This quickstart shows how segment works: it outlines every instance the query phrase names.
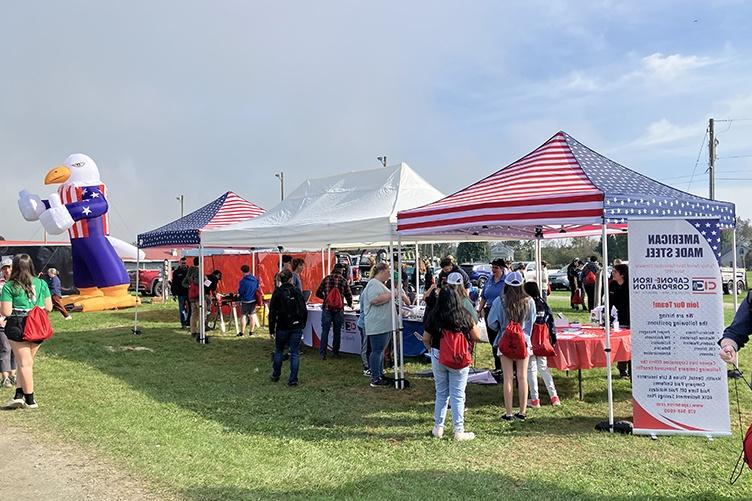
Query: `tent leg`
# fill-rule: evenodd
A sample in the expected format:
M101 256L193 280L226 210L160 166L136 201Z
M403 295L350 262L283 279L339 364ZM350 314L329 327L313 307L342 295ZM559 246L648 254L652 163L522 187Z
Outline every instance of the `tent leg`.
M416 304L418 303L418 299L420 291L419 292L420 275L419 266L420 262L419 249L419 245L417 241L415 244L415 257L414 270L415 286Z
M331 246L329 243L327 246L327 274L331 274L332 268L332 261Z
M326 270L325 261L324 250L322 247L321 252L321 257L322 277L322 281L326 276Z
M252 255L252 273L255 277L256 275L256 251L254 250L251 251Z
M612 374L610 327L610 304L608 290L608 267L607 230L607 225L605 221L602 224L602 237L603 259L602 283L604 300L605 332L605 346L607 378L608 408L608 416L609 432L613 433L614 429Z
M542 270L541 263L542 259L541 252L541 241L540 237L536 237L535 244L535 250L536 272L536 282L538 285L542 296L544 296L542 277Z
M402 281L402 249L401 236L398 234L397 284L398 298L398 312L397 323L398 331L397 336L399 349L398 352L399 362L398 366L399 370L397 374L397 389L404 389L404 341L403 337L404 333L402 317L401 313L402 311L403 302L402 298L404 289Z
M391 315L392 331L393 364L395 380L395 388L398 388L398 369L397 346L397 327L396 320L393 310ZM391 275L390 276L390 290L392 298L390 301L392 310L394 309L395 283L394 266L394 248L393 241L390 236L388 263Z
M205 274L203 254L203 247L202 243L199 243L199 317L199 344L206 344L206 306L204 286Z
M139 335L142 333L138 328L138 309L140 301L139 300L139 281L140 275L139 271L140 261L140 247L137 246L136 259L135 284L135 291L137 299L135 306L134 315L134 326L131 332L135 335Z
M732 231L732 250L733 258L732 264L733 272L732 276L733 284L733 289L731 292L733 293L734 311L738 310L738 299L737 272L737 240L736 225Z

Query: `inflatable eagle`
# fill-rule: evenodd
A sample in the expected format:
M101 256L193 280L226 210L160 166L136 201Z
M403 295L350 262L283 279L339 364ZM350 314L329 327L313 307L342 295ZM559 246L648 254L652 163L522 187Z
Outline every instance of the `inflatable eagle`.
M44 180L45 184L61 184L57 192L45 200L24 190L19 193L18 206L26 221L40 221L49 234L60 234L67 230L71 241L74 282L80 295L63 297L63 302L70 311L96 311L136 306L137 298L128 293L129 278L120 256L132 254L135 258L135 247L109 236L107 190L101 179L96 163L85 154L73 154L62 164L49 171Z

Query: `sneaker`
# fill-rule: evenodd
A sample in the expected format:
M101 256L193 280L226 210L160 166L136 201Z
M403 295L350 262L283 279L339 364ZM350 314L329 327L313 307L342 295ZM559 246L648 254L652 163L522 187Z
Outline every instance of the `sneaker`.
M370 369L365 369L362 371L362 375L365 376L369 377L371 376L371 372Z
M288 388L289 387L296 387L298 385L298 381L291 381L287 383Z
M514 420L514 416L512 415L503 414L501 417L502 420L511 422L512 421Z
M243 332L238 332L236 335L236 337L243 337L244 333L243 335Z
M3 379L2 383L2 387L13 387L12 383L11 385L10 377L7 377Z
M467 441L474 440L476 435L472 432L455 432L454 435L454 440L457 441Z
M22 408L26 405L24 400L23 398L15 399L17 398L12 398L5 402L2 406L3 409L18 409Z
M535 408L541 408L540 401L539 399L532 400L534 399L529 399L528 402L528 407Z
M326 358L326 354L320 354L320 359L322 360L326 360L327 356Z
M377 381L371 381L370 384L371 387L381 387L388 386L391 384L390 383L382 379L381 379Z
M279 381L280 378L277 376L278 377L272 376L270 376L270 381L275 383Z
M23 407L23 408L28 409L37 409L38 407L38 405L36 401L31 402L33 403L28 403L24 402Z
M551 404L554 406L561 406L561 404L560 400L558 396L554 396L549 400L551 400Z
M432 430L432 436L436 438L440 439L443 437L444 433L444 427L442 426L434 426Z
M522 421L526 420L526 415L519 412L515 414L514 413L514 418L515 418Z
M72 320L72 316L69 315L65 317L66 322L68 320Z

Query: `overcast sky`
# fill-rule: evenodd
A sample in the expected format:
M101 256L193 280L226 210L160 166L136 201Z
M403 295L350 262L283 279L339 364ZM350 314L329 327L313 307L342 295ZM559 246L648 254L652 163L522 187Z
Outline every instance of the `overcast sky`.
M288 192L307 178L377 167L376 157L386 153L390 164L403 161L448 194L516 160L560 130L624 165L673 186L707 196L707 147L696 165L708 119L752 119L752 2L739 1L687 2L584 1L472 2L415 1L347 2L159 1L38 1L3 3L0 25L3 76L0 80L0 233L9 239L42 238L41 225L22 220L17 208L17 192L24 187L46 198L52 187L41 184L46 172L75 151L93 156L109 189L112 234L128 241L179 216L178 194L186 195L186 213L231 190L267 209L279 202L279 184L273 172L284 171ZM739 216L752 217L752 120L719 123L718 197L735 202Z

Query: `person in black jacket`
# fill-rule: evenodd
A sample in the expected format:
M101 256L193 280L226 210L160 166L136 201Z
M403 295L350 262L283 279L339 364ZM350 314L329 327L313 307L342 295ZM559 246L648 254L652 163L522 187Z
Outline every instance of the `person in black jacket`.
M305 299L302 294L292 283L292 274L290 270L285 269L278 273L281 284L274 292L270 301L269 312L269 333L275 336L275 348L273 356L272 373L270 378L273 383L279 381L285 348L289 346L290 366L290 374L288 380L288 386L294 386L298 385L299 359L299 349L302 338L302 333L307 321L307 311Z
M581 273L581 281L587 297L587 311L590 312L595 308L595 295L596 283L598 280L598 276L600 272L600 268L597 261L597 258L594 254L585 265Z
M573 310L579 310L579 304L575 304L574 298L576 293L576 290L580 288L581 284L580 285L579 280L578 263L581 261L577 258L574 258L567 268L567 277L569 285L570 291L570 305Z
M188 328L190 324L191 308L188 296L188 288L184 286L183 282L187 275L188 269L186 258L182 257L179 262L179 266L173 270L171 286L171 294L176 298L178 305L179 317L182 329Z

